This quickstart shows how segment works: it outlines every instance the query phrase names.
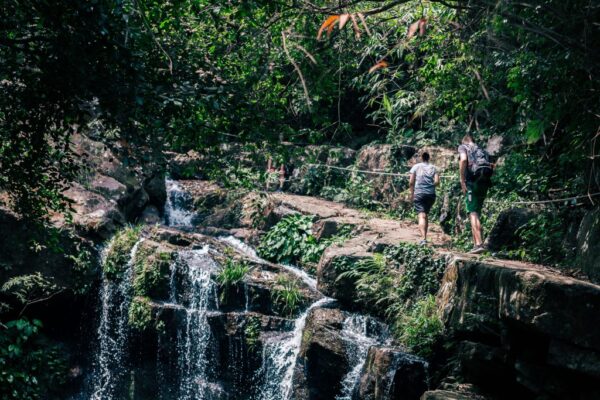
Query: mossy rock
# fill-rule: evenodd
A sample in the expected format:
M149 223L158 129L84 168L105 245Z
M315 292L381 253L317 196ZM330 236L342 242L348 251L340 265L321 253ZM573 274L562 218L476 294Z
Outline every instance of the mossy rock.
M168 297L169 289L170 266L173 256L173 251L169 248L162 246L155 242L149 241L145 241L140 247L135 257L134 264L133 287L135 296L148 296L155 299L164 299Z
M141 227L126 227L116 233L108 245L107 253L102 266L105 276L109 279L120 279L125 271L130 258L130 254L133 248L140 238L141 232Z

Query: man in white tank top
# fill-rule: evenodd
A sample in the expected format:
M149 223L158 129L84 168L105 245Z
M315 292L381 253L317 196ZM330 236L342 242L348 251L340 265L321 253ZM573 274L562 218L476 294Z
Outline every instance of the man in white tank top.
M421 156L422 162L415 165L411 168L409 184L411 195L411 200L413 201L415 210L418 214L418 223L419 229L422 239L420 242L421 246L427 244L428 220L428 214L436 198L435 187L439 185L440 179L436 167L429 164L430 154L424 151Z

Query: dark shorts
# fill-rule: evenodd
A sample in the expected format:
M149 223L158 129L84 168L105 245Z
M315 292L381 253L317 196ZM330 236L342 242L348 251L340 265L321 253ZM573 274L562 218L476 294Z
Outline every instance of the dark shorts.
M429 213L430 210L436 199L436 194L415 194L414 199L414 208L417 213Z
M491 181L488 179L481 179L471 182L467 181L467 190L465 202L466 208L467 213L475 213L480 214L483 206L484 201L487 195L488 190L491 185Z

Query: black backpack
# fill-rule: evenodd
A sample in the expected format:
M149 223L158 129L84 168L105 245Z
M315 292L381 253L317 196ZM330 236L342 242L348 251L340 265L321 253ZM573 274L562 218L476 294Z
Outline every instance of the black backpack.
M471 144L466 146L469 165L469 174L472 180L478 180L482 178L488 179L492 176L494 172L493 167L489 159L489 155L486 151L475 144Z

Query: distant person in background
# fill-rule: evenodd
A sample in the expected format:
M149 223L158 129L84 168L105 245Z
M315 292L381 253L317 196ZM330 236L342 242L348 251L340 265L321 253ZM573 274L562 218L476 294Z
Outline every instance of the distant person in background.
M420 234L422 239L419 244L423 245L427 244L428 222L428 214L436 199L435 187L439 185L440 179L436 168L429 163L430 157L429 153L423 152L421 156L422 162L415 165L411 168L409 184L411 196L415 210L418 214L418 225Z
M283 162L279 168L276 167L271 157L269 157L267 165L266 175L266 190L269 192L271 185L278 185L277 191L282 191L285 181L285 166Z
M472 254L479 254L485 251L483 243L483 236L480 218L481 210L489 188L491 185L491 178L494 166L489 160L489 155L475 143L470 135L465 135L462 140L462 144L458 147L459 159L460 182L462 191L466 196L465 200L466 210L469 216L474 243L474 248L469 252Z

